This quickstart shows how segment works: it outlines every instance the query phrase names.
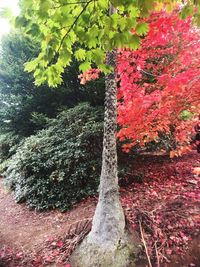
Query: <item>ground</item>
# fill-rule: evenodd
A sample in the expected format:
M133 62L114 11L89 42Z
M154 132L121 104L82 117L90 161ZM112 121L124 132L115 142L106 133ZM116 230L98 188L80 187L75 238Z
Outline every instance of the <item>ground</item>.
M149 258L151 266L185 267L192 266L200 267L200 177L194 173L194 168L200 168L200 155L194 151L178 159L170 159L166 156L156 156L151 155L141 156L136 159L129 159L132 166L128 174L121 183L120 191L122 204L126 215L127 227L132 231L137 231L138 235L141 239L141 243L143 247L143 253L137 257L139 261L138 266L142 267L147 266L146 259ZM0 178L0 267L6 267L57 266L55 267L69 266L69 257L75 246L88 232L91 226L91 220L94 213L97 198L88 198L75 205L72 210L65 213L61 213L57 211L39 212L28 209L25 204L16 204L11 193L6 190L3 185L3 178Z

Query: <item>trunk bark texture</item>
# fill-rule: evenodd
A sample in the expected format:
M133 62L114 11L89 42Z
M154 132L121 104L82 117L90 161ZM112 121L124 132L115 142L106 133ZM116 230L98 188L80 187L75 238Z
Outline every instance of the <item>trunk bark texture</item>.
M138 250L138 243L137 238L129 234L125 228L125 220L123 210L119 198L117 167L116 135L117 127L116 118L117 114L116 109L117 100L116 95L117 86L116 82L115 71L107 75L105 81L106 85L105 106L104 131L102 163L99 191L99 199L93 220L91 232L76 249L71 258L72 267L135 267L135 256ZM115 69L116 65L116 51L107 52L107 63Z
M116 92L117 86L116 82L115 71L106 76L105 80L106 86L105 104L104 127L103 152L102 157L102 167L100 180L99 195L99 199L98 203L93 220L92 230L89 235L88 239L97 244L106 246L118 242L124 233L125 224L125 220L123 210L119 198L118 184L117 163L116 140L116 133L117 129L116 118ZM107 64L111 66L115 69L116 56L116 52L112 51L107 54Z

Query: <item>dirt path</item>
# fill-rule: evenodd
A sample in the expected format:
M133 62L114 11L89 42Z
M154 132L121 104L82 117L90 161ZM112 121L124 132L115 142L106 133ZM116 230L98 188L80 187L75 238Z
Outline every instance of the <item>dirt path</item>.
M69 212L61 213L57 211L42 212L38 212L27 209L24 203L20 205L15 203L13 196L4 188L3 184L3 180L1 177L0 182L0 247L2 244L10 246L16 247L24 251L36 251L41 247L45 240L50 237L59 235L60 236L64 235L72 224L80 220L91 218L93 215L95 204L95 199L89 199L85 202L80 203L80 204Z

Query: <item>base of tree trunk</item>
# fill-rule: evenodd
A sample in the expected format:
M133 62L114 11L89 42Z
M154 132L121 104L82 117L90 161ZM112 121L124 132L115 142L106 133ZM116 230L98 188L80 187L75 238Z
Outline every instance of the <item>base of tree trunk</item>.
M123 238L119 240L117 244L110 244L98 245L94 243L87 237L83 240L81 244L76 248L71 257L71 266L74 267L136 267L135 263L136 259L141 247L138 242L137 238L134 238L132 232L131 234L126 232Z

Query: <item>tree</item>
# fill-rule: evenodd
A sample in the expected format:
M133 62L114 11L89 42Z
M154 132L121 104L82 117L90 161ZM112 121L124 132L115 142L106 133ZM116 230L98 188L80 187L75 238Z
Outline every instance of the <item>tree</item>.
M54 88L49 88L48 85L43 85L39 87L35 86L33 75L24 72L24 63L38 55L38 43L33 41L25 35L13 32L3 38L1 45L0 62L0 92L1 96L0 117L1 132L7 132L11 131L22 136L28 136L45 125L36 124L36 114L44 114L44 116L53 117L56 113L58 108L65 104L72 105L73 100L67 102L64 97L70 90L68 85L66 88L60 87L58 91ZM69 77L65 79L65 83L68 83ZM78 78L77 80L77 86L78 84Z
M99 200L93 221L92 231L77 250L74 257L74 266L134 266L132 254L133 256L134 251L127 239L124 216L118 195L116 141L116 48L121 48L125 47L133 49L138 48L140 41L139 36L145 34L148 28L146 23L142 22L138 22L138 18L146 16L160 1L146 0L139 1L125 0L114 0L111 7L109 0L68 1L64 0L55 1L49 0L21 0L21 16L17 18L16 23L25 27L27 33L31 34L41 41L41 52L37 58L31 62L26 64L26 70L33 71L36 82L39 85L47 80L50 86L54 86L62 82L62 73L65 67L70 64L73 54L80 61L84 61L80 66L80 70L84 71L91 68L93 63L106 74L106 92L104 129L103 158L100 186ZM188 1L187 8L187 13L193 13L193 1ZM81 44L81 48L76 48L75 43ZM172 5L174 1L166 1L168 5ZM135 33L130 32L135 27Z
M191 133L194 132L194 120L198 115L200 101L199 97L200 93L199 78L200 80L200 71L199 67L200 61L200 50L199 46L200 32L192 23L191 17L183 21L178 15L177 10L170 14L164 11L154 13L147 19L150 29L148 33L141 42L140 48L136 51L124 50L120 50L118 58L118 72L120 84L118 91L118 122L121 127L118 136L124 143L124 149L128 152L131 148L137 144L143 147L151 141L157 141L162 134L172 135L176 146L172 148L171 154L172 156L183 152L191 141Z
M37 93L36 88L33 83L33 79L31 74L25 75L23 68L23 64L28 60L37 56L37 53L33 43L29 41L29 39L19 35L12 33L4 37L1 43L0 64L0 90L1 98L0 115L1 113L0 119L1 131L15 131L15 133L21 132L19 134L25 135L30 134L33 124L29 121L30 117L30 103L32 100L31 96ZM26 98L26 102L24 101Z
M103 98L104 86L101 80L98 84L99 88L98 89L92 84L84 88L80 84L78 77L79 72L78 68L78 64L75 59L71 64L70 68L66 69L63 75L63 84L58 87L60 88L51 88L46 84L37 87L34 83L34 78L32 73L29 74L24 71L24 63L38 55L39 51L39 47L38 43L27 36L18 32L12 32L1 40L0 62L0 93L1 97L0 114L0 120L1 132L12 132L23 137L27 136L44 127L45 117L46 116L50 118L55 117L59 109L64 106L71 107L82 101L86 101L90 102L94 105L103 105ZM98 98L94 99L96 95L98 93ZM102 91L101 95L97 92Z

